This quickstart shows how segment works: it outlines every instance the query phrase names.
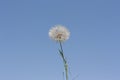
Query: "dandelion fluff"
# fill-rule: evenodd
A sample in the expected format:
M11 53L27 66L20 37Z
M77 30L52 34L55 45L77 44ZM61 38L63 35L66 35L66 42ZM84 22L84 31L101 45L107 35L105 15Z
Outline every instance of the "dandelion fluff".
M60 25L57 25L53 27L49 30L49 37L54 40L57 41L63 42L69 39L70 34L69 30L65 27Z

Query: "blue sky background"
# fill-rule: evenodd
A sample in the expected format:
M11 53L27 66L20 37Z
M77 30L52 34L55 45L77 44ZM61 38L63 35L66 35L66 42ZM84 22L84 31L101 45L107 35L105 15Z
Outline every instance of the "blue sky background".
M48 37L48 32L51 27L57 24L60 24L65 26L70 30L71 34L70 39L63 44L65 54L69 63L70 71L71 71L70 80L75 76L80 75L74 80L120 80L120 0L0 0L0 80L63 80L62 71L63 73L63 66L62 61L58 53L59 45Z

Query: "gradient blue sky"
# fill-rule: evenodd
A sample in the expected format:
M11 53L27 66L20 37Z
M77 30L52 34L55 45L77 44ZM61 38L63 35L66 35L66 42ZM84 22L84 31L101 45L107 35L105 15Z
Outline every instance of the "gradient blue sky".
M70 39L63 44L65 55L69 63L71 73L70 80L75 76L80 75L74 80L120 80L120 0L0 0L0 80L63 80L62 71L63 73L63 66L62 61L58 53L59 45L55 42L49 39L48 34L49 29L56 24L60 24L66 26L70 30L71 34Z

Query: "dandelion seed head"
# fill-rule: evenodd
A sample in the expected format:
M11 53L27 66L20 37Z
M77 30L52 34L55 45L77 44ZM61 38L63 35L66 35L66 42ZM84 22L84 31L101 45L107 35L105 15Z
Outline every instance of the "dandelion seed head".
M60 25L56 25L50 29L49 32L49 37L54 40L57 41L63 42L69 39L70 34L69 30L65 27Z

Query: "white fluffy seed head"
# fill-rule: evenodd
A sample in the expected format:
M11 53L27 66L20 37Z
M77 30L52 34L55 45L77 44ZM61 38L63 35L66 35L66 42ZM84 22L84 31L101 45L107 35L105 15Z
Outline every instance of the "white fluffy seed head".
M54 40L57 41L63 42L67 40L68 38L69 40L70 33L67 28L64 28L66 27L59 25L57 25L53 27L49 30L49 37Z

